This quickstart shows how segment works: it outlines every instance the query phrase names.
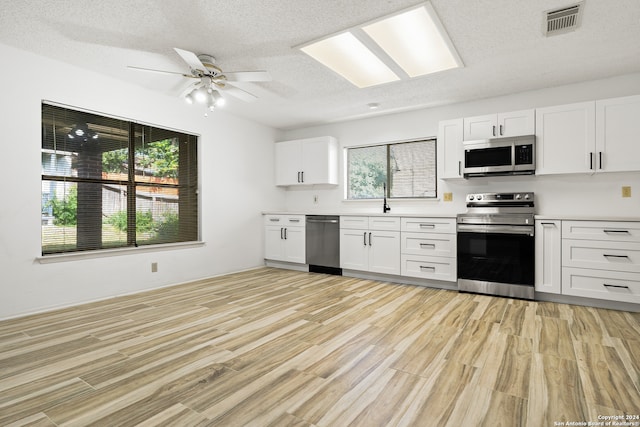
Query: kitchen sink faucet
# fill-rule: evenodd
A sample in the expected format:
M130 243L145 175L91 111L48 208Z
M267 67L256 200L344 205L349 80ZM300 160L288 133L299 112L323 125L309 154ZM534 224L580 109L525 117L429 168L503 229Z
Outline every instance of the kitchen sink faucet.
M390 206L387 203L387 198L386 183L383 183L383 213L386 213L391 210Z

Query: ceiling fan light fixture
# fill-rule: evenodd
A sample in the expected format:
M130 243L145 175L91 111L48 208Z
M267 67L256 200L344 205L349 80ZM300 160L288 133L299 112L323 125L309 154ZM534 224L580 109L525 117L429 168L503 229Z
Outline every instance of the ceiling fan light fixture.
M186 95L185 96L184 98L187 103L189 104L193 104L194 102L194 93L196 89L194 89Z
M216 103L215 97L214 96L213 91L211 91L207 94L206 101L207 107L210 111L214 111Z
M226 100L218 91L214 90L213 92L212 90L212 98L213 96L215 106L220 107L224 106L226 104Z
M192 92L195 100L196 101L200 103L204 103L207 101L210 89L203 85L199 87Z
M81 141L87 142L89 139L96 140L99 138L99 134L97 132L93 131L89 128L87 123L81 123L73 126L67 135L69 139L74 139L78 138Z

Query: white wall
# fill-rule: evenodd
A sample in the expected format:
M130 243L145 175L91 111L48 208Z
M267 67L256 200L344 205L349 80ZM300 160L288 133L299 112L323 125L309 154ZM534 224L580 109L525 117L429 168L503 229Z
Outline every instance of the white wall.
M278 131L237 117L219 110L205 118L201 112L189 108L177 98L163 95L0 44L0 55L3 59L0 104L2 118L2 166L0 176L3 188L0 198L0 319L158 287L263 265L263 252L261 211L282 209L285 204L285 192L274 185L273 141L280 137ZM201 135L199 145L202 240L207 243L204 247L122 255L112 257L44 264L35 261L41 252L40 223L41 159L41 100L47 100ZM150 262L157 262L159 271L151 274Z
M329 135L337 138L341 148L353 146L407 140L425 137L435 137L440 120L601 99L640 94L640 74L630 74L613 78L527 92L466 103L379 116L371 118L287 131L283 136L283 140ZM625 217L634 217L640 220L640 173L615 173L611 174L508 177L483 178L471 180L438 181L438 193L453 192L453 202L405 200L390 200L391 213L449 213L454 214L465 210L464 199L466 193L500 191L535 191L537 200L537 210L538 214ZM344 188L342 179L338 188L295 189L287 192L287 209L291 211L314 212L382 212L381 201L343 201ZM632 198L621 198L621 188L624 184L632 186ZM342 178L344 164L340 159L340 173ZM317 194L320 203L312 203Z

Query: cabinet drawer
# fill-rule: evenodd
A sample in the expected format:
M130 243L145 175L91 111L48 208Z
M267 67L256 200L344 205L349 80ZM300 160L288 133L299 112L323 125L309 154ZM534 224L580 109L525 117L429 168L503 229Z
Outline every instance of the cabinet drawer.
M456 230L456 218L409 218L403 217L401 220L401 231L414 232L445 233L455 234Z
M586 268L621 271L636 272L640 272L640 243L626 242L602 241L564 239L562 247L562 265L568 267Z
M264 215L264 225L279 225L285 227L285 226L289 227L298 226L305 227L305 215L276 215L270 214L268 215Z
M374 216L369 218L368 223L370 231L371 230L400 231L400 217L390 217Z
M577 239L615 241L640 242L640 222L619 222L597 221L562 221L562 237L566 239Z
M456 281L456 266L454 258L435 257L419 255L413 255L401 254L401 275L405 276L446 281Z
M369 220L367 216L340 216L340 228L349 229L355 229L368 230L369 226Z
M562 284L562 293L568 295L635 303L640 303L640 274L634 273L572 268L563 267Z
M452 234L426 233L419 233L401 232L401 249L403 254L423 255L447 257L456 257L456 236Z

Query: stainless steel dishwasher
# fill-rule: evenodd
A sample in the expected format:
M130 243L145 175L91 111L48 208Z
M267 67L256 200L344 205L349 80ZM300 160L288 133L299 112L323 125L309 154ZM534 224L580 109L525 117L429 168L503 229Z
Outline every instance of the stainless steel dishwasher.
M340 239L339 216L331 215L306 215L306 262L309 266L309 271L323 273L341 275L342 271L340 267Z

